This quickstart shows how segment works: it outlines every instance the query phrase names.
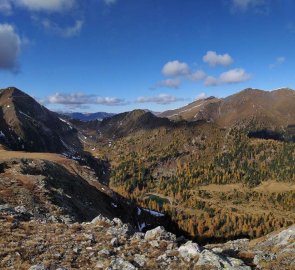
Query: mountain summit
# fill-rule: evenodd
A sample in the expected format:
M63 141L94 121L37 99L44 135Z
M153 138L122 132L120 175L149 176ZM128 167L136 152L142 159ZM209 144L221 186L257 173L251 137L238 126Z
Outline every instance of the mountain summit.
M50 111L36 101L31 97L17 88L11 87L0 90L0 125L1 143L14 150L21 150L43 152L64 152L62 151L73 152L77 151L82 148L77 136L77 131L68 123L60 119L56 113Z
M265 91L256 89L248 88L236 94L220 99L213 97L196 101L184 107L174 110L164 112L158 116L167 117L173 120L177 120L181 119L191 121L204 120L217 123L223 126L230 126L236 123L253 120L253 119L263 125L271 127L284 127L295 124L294 122L295 116L295 91L288 88L283 88L272 91Z

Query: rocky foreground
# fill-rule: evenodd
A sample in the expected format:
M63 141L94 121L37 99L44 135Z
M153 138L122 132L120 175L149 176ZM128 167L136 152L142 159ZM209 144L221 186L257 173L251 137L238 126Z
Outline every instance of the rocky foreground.
M53 270L78 269L97 269L120 270L151 269L232 269L240 270L263 269L295 269L295 225L289 228L257 240L251 241L244 239L233 241L222 244L210 245L203 247L182 237L177 238L174 234L168 232L162 227L157 227L144 233L135 232L132 226L123 223L118 217L112 220L99 216L91 222L67 224L40 221L36 220L22 221L22 208L13 209L14 215L7 215L7 211L13 211L2 207L0 218L1 229L0 236L0 269L7 269Z

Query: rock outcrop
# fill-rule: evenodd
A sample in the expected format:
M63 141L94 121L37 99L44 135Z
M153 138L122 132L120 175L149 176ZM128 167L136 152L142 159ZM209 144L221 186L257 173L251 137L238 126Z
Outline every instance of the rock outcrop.
M294 269L295 261L295 225L289 228L254 241L242 240L231 241L224 244L210 245L203 247L191 241L181 242L173 234L168 232L162 227L157 227L144 233L131 231L129 225L116 218L111 220L102 216L98 216L92 222L68 224L51 222L45 223L39 220L25 221L21 219L16 223L17 215L14 215L12 220L9 213L2 211L0 220L2 229L0 241L0 269L57 270L83 269L124 270L147 269L223 269L238 270L265 269ZM2 208L7 210L7 206ZM15 209L11 210L14 214Z

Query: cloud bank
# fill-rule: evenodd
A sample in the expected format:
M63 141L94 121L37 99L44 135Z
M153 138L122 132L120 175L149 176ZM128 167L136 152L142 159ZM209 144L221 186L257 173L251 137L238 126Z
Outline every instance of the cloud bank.
M18 58L21 48L21 39L17 33L16 32L13 26L9 24L0 24L0 69L15 71L17 70L17 62Z
M71 93L69 94L57 93L53 95L52 95L47 98L46 102L50 104L58 104L73 107L79 107L87 105L95 105L116 106L120 106L125 105L127 104L124 99L122 99L115 97L102 97L94 95L89 95L82 93Z
M178 101L182 101L185 99L175 97L175 96L167 94L160 94L156 96L142 96L137 98L136 101L138 103L153 103L157 104L164 105L170 104Z

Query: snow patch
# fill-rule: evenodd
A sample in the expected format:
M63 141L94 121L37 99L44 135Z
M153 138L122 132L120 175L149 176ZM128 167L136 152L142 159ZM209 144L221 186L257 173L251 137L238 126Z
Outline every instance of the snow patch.
M32 119L32 117L25 113L21 111L19 111L19 113L25 116L30 119Z
M113 203L111 203L112 207L117 208L119 206L117 204Z
M147 212L152 215L157 217L161 217L165 216L165 214L152 210L143 208L145 209L142 209L146 212Z
M138 222L138 228L141 233L142 231L146 226L146 223L144 222L140 224Z

